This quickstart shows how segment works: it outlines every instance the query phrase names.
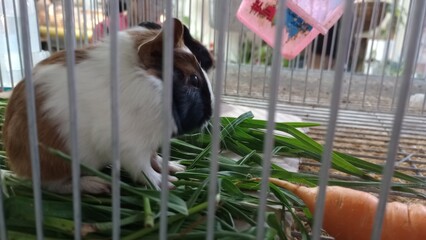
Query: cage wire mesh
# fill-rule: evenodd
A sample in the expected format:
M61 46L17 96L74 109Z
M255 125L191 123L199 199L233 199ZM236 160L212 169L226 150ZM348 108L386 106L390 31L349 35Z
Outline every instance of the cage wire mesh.
M394 159L395 169L425 180L426 168L426 122L425 118L426 88L426 42L424 16L424 9L419 10L415 7L423 6L422 1L408 0L364 0L346 1L352 7L344 14L350 14L350 21L344 24L343 18L325 35L319 35L305 50L292 60L278 58L274 49L237 20L236 13L241 1L193 0L157 1L145 0L77 0L73 1L55 0L0 0L0 70L2 94L8 94L24 77L30 82L28 69L55 52L66 49L68 55L75 48L91 47L109 35L117 39L116 31L131 28L145 21L168 24L167 17L177 17L188 27L193 37L201 42L217 58L216 69L210 75L216 95L216 105L221 102L295 115L306 121L319 122L321 126L309 129L309 136L330 148L362 158L375 163L391 166ZM307 159L302 159L299 172L318 172L321 164ZM167 236L167 191L163 191L162 240ZM219 150L219 113L215 113L213 122L217 124L213 130L213 150ZM210 194L209 229L213 228L216 191L212 190ZM339 52L339 40L346 29L350 32L348 46L345 53ZM70 96L74 96L72 83L74 64L70 62L68 75L70 82ZM112 83L120 77L117 67L111 67ZM4 221L0 218L1 239L6 239ZM119 224L115 223L114 239L119 239ZM120 166L116 164L113 176L118 180ZM119 191L115 191L115 205L120 206ZM38 225L38 239L43 239L42 226ZM75 197L75 208L79 209L80 202L78 193ZM404 112L404 100L398 98L407 94L407 106ZM341 89L332 90L337 80L341 82ZM331 101L337 92L340 96L337 103ZM330 139L326 138L328 131L332 131L335 136ZM273 96L276 89L276 101L268 102ZM113 8L109 7L110 2L119 2ZM383 181L384 186L389 186L390 174L387 181ZM114 93L114 88L111 92L113 99L119 99ZM414 201L420 201L409 194L405 194ZM258 220L263 224L264 219L260 213ZM74 149L73 157L78 155L78 149ZM79 219L81 213L76 212L75 218ZM171 38L170 26L166 34ZM340 66L342 70L340 77L337 70ZM335 129L331 130L330 124L334 122ZM78 114L78 108L69 115ZM393 146L396 156L390 154ZM334 120L332 113L339 111ZM271 142L264 147L273 147ZM218 169L213 165L213 174ZM162 147L167 149L168 141ZM113 148L119 148L116 141ZM271 156L265 156L268 163ZM344 175L335 177L347 179ZM117 151L115 158L120 159ZM286 1L277 1L282 5ZM35 190L35 196L41 194ZM399 134L398 125L402 128ZM406 93L400 90L406 88ZM261 195L266 197L266 191Z

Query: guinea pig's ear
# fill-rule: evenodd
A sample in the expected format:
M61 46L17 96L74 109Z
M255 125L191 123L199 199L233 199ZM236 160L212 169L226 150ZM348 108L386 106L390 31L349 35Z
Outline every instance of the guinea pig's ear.
M174 47L176 48L184 46L183 34L184 32L184 26L178 19L174 18Z
M148 67L156 60L158 61L162 56L163 49L164 29L156 35L153 39L146 42L139 46L138 50L138 54L143 64ZM183 35L184 30L183 25L178 19L174 19L174 48L179 48L184 46Z

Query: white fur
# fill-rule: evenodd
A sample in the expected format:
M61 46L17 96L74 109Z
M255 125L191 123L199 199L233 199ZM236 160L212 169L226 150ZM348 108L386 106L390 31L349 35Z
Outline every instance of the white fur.
M150 161L152 152L156 151L162 141L163 131L162 100L162 80L149 74L139 66L138 57L132 38L125 32L120 32L118 36L119 67L120 97L119 102L121 165L137 182L146 182L142 171L157 188L161 182L161 174L152 169ZM109 41L107 40L89 52L89 59L75 66L75 77L77 96L78 126L78 144L81 163L94 168L99 168L111 162L112 146L111 129L110 80L110 52ZM42 110L47 112L50 117L60 124L58 130L70 146L69 135L70 130L69 119L68 86L66 75L66 67L61 64L39 66L34 74L35 85L43 84L43 93L46 98ZM173 124L173 132L177 131L176 125Z

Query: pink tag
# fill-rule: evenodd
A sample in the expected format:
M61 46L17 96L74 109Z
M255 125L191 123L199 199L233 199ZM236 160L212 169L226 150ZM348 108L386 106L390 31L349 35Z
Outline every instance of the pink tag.
M237 17L242 23L259 36L268 44L274 48L274 44L276 28L275 26L276 0L243 0L237 13ZM304 49L318 36L320 32L314 28L289 8L286 11L286 22L283 31L283 40L281 44L281 52L284 58L291 59L295 57Z

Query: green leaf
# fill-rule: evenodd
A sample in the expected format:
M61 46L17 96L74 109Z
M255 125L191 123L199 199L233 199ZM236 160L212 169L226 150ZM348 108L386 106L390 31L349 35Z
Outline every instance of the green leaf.
M147 190L133 187L121 181L120 184L121 188L127 191L142 197L147 197L152 200L157 202L161 202L161 192L154 190ZM169 197L168 206L169 208L174 210L179 213L186 215L188 212L185 201L180 198L172 193L169 193ZM111 177L108 175L94 169L88 167L82 164L81 163L81 168L85 171L98 177L111 182ZM61 152L54 149L48 148L51 153L61 157L65 160L70 162L71 160L69 156Z
M285 227L280 224L275 213L271 213L267 214L267 222L269 226L275 229L280 239L287 239L287 238L283 230Z
M222 142L222 140L233 132L236 126L237 126L246 120L254 117L252 113L251 112L247 112L230 122L225 121L227 120L222 119L222 123L224 121L228 123L221 131L220 135L220 139ZM211 142L194 160L194 161L189 167L189 169L192 169L196 165L199 160L207 156L211 149Z

